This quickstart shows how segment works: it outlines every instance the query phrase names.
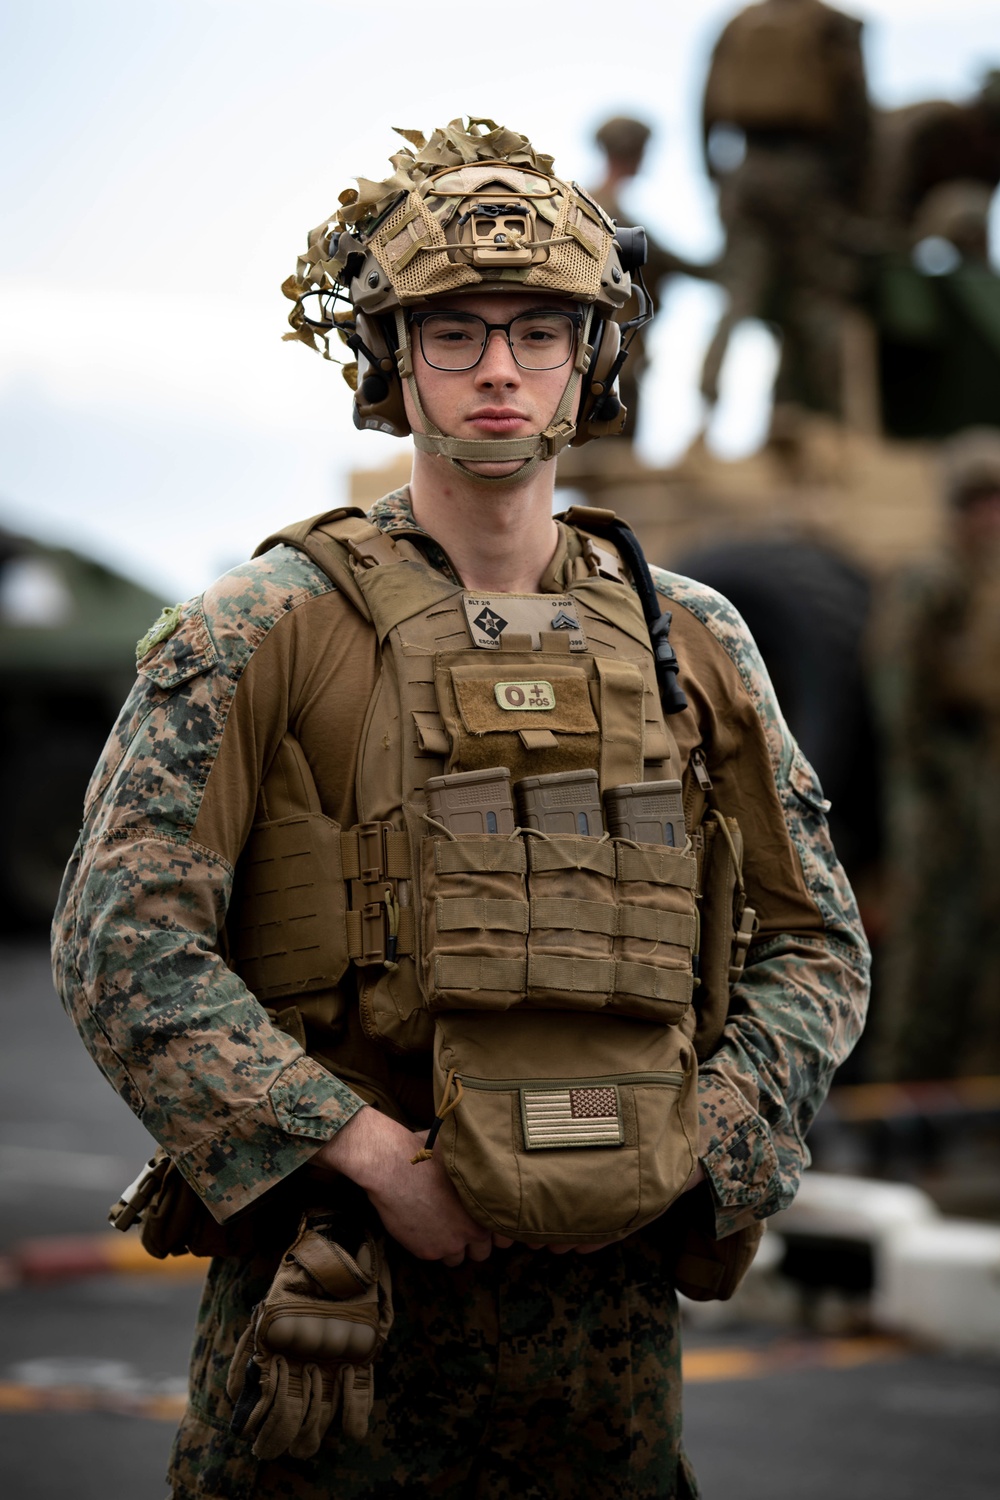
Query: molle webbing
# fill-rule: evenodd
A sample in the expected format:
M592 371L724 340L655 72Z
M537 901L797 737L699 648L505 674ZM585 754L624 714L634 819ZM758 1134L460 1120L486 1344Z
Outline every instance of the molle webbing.
M520 1005L616 1009L662 1023L679 1020L692 1000L691 954L697 931L693 859L669 850L653 868L619 841L520 839L479 851L440 836L426 820L424 785L435 774L504 765L513 778L583 768L597 770L602 788L679 774L678 750L661 711L646 619L615 553L583 536L572 546L563 594L523 595L467 591L428 565L413 542L384 533L358 511L340 509L272 538L303 549L375 628L381 647L381 674L369 708L358 760L357 827L339 835L342 878L351 895L342 917L345 954L357 967L361 1021L367 1032L406 1052L428 1045L428 1010L458 1006L497 1008ZM506 847L518 867L505 872L495 863ZM544 706L538 713L525 700L531 694Z

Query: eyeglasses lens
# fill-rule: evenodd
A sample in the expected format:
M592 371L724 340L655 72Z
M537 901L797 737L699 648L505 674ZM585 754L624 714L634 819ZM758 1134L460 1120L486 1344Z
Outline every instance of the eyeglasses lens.
M489 325L477 315L461 313L442 313L423 319L420 324L421 347L425 359L432 367L443 370L466 370L474 367L482 356L491 326L505 329L513 356L520 367L531 370L547 370L557 368L566 363L573 350L575 327L571 317L560 313L524 313L505 325Z

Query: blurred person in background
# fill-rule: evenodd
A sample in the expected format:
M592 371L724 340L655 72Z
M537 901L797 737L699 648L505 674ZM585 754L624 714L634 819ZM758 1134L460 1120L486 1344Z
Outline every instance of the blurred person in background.
M871 118L861 46L862 23L816 0L764 0L739 12L725 27L712 53L702 104L706 167L718 187L720 214L727 239L718 276L729 300L704 358L701 391L710 409L718 400L720 374L731 335L738 323L753 317L775 325L783 340L775 391L776 405L792 403L841 416L844 378L844 309L857 290L859 267L851 242L864 179Z
M872 145L872 167L868 191L871 211L890 226L903 231L915 229L929 194L947 183L960 182L979 185L990 197L1000 181L1000 68L987 70L977 93L966 101L934 99L875 113Z
M957 436L944 450L943 494L947 507L947 539L937 556L900 576L884 601L876 634L875 694L883 725L887 799L887 929L871 1037L872 1071L884 1079L903 1080L1000 1073L1000 429L974 429Z
M646 151L652 134L650 126L641 120L627 116L615 116L605 121L596 131L594 139L606 157L606 170L602 181L591 194L617 225L632 227L633 218L623 200L629 185L642 170ZM660 244L646 229L647 257L642 274L656 312L671 278L680 274L702 279L712 274L714 268L686 260ZM631 440L637 431L642 379L649 362L642 333L633 340L628 360L619 378L619 387L627 415L622 435Z
M990 260L989 225L993 188L987 181L958 176L940 181L924 194L910 224L883 225L892 248L874 264L867 302L876 329L879 401L884 430L890 436L920 440L949 437L969 427L1000 426L1000 279Z

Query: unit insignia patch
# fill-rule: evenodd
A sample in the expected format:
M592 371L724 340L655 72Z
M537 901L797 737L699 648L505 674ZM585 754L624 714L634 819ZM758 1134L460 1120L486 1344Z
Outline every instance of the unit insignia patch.
M472 623L479 630L493 642L498 641L509 622L489 609L485 607Z

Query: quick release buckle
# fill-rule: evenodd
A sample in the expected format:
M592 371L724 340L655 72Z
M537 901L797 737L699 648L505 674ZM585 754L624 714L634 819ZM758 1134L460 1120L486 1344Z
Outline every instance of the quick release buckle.
M576 423L568 417L557 424L546 429L539 435L543 451L543 455L546 460L556 457L571 440L576 430Z
M753 908L746 906L741 916L739 926L734 935L729 972L729 984L737 983L742 975L748 950L759 924L756 912Z
M389 874L390 862L387 846L388 836L396 831L391 823L378 821L358 825L350 832L351 839L356 839L357 861L351 880L351 913L354 940L351 945L351 957L359 966L381 965L389 969L395 969L399 934L400 911L395 878Z

